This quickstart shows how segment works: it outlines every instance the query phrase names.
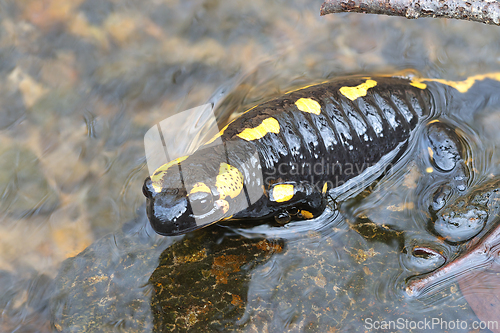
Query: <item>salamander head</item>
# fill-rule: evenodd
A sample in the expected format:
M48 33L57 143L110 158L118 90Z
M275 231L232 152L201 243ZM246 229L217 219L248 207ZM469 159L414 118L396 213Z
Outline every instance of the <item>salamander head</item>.
M197 157L196 153L186 158L181 158L173 161L157 169L152 176L146 179L142 190L147 199L147 214L153 228L157 233L164 235L178 235L204 227L222 220L231 218L246 201L243 186L243 177L240 171L235 167L223 162L218 158Z

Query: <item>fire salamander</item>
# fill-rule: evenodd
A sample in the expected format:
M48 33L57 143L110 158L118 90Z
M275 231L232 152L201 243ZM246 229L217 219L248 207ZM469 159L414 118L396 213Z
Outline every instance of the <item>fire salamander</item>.
M478 95L492 82L500 81L500 72L471 77L463 81L449 81L437 79L390 77L348 77L291 91L281 97L253 107L223 128L220 133L191 155L179 158L160 167L144 182L143 191L147 199L147 214L155 231L163 235L176 235L188 232L225 220L239 219L244 221L274 219L281 225L292 220L316 218L326 207L326 195L336 189L352 188L369 174L380 174L385 167L400 159L421 124L428 124L441 115L444 102L467 92ZM500 93L498 86L489 95ZM477 82L487 82L479 88Z

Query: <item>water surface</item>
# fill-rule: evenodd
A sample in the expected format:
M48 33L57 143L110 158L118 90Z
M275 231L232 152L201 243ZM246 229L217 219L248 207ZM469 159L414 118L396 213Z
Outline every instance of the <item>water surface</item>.
M48 0L44 1L1 1L0 6L0 102L0 192L0 281L1 332L96 331L149 331L167 324L151 304L157 292L149 281L162 259L172 260L171 244L187 244L188 238L163 238L152 234L143 215L141 185L147 174L142 138L149 128L174 113L205 103L216 94L224 102L219 112L222 119L297 86L348 74L389 73L413 67L424 76L454 79L499 70L499 28L470 22L424 19L410 21L402 18L349 14L318 17L320 2L290 1L170 1ZM419 168L421 156L417 153L370 196L355 198L344 206L341 215L330 214L319 225L281 230L258 229L251 232L219 229L214 244L207 241L213 236L193 235L212 257L234 255L221 239L257 244L265 238L281 247L269 247L243 275L247 281L236 289L247 298L232 304L237 309L221 327L245 331L353 331L361 329L367 318L375 320L439 318L469 320L475 318L455 284L450 284L438 295L422 301L408 301L401 292L405 278L429 269L428 260L420 264L401 249L415 245L436 245L436 237L425 228L424 214L409 203L418 202L415 184L426 177ZM479 177L498 170L498 110L491 106L473 118L451 117L453 123L472 135ZM187 316L179 316L176 328L188 327L194 330L215 319L197 320L198 308L185 308ZM373 238L348 226L361 219L376 228L385 224L394 228ZM459 247L440 243L442 254L453 255ZM63 262L90 247L88 251L73 260ZM190 261L179 267L188 270ZM202 302L211 301L208 293Z

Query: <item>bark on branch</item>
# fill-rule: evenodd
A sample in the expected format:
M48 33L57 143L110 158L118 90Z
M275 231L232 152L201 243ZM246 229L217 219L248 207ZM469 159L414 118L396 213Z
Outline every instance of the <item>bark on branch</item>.
M439 17L468 20L494 25L500 25L500 2L496 0L470 0L466 1L462 0L325 0L320 9L320 14L324 15L332 13L349 12L376 14L382 14L394 16L403 16L409 19L415 19L421 17Z
M432 289L432 286L438 286L442 283L456 277L462 277L468 274L476 274L488 269L498 261L500 253L500 223L491 230L478 241L474 244L463 254L456 259L442 267L423 277L417 278L410 281L405 290L409 296L418 297L427 289Z

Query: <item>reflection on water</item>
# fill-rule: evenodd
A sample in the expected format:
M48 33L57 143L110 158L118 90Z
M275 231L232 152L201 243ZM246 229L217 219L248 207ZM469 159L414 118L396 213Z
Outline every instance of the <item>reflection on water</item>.
M0 1L0 194L0 332L97 331L149 331L155 329L151 302L160 287L151 283L168 275L153 273L174 248L190 242L190 238L164 238L151 234L142 210L141 184L147 175L142 137L150 127L176 112L206 103L212 96L223 95L218 113L221 122L251 106L303 84L352 73L390 72L413 67L426 76L454 79L498 69L499 39L497 28L466 22L422 20L356 15L318 16L319 3L267 1L153 1L146 5L142 1L74 0L15 1ZM433 269L443 261L439 255L423 257L415 254L413 248L421 246L450 259L465 246L439 241L428 224L428 189L440 181L424 173L423 156L417 148L396 173L389 175L371 192L363 193L340 205L341 215L330 213L314 222L314 227L301 223L278 229L263 226L248 230L214 227L220 238L199 243L209 250L205 264L213 266L218 255L256 255L242 261L241 278L245 281L234 290L223 289L240 312L232 318L234 327L246 331L316 331L361 329L364 319L387 320L400 316L415 320L432 316L454 319L475 318L453 282L426 300L407 300L402 292L406 278ZM498 109L492 104L472 118L463 108L451 108L448 122L465 133L471 162L476 170L470 185L479 184L488 174L498 174L499 156ZM244 252L244 245L262 242L264 237L270 242L284 242L282 252ZM483 107L481 98L471 98L467 105L472 109ZM192 306L212 302L206 289L202 299L196 299ZM194 262L179 266L187 276ZM190 324L197 322L196 315L183 314ZM204 320L216 320L216 313L204 313ZM242 253L228 253L233 246Z

